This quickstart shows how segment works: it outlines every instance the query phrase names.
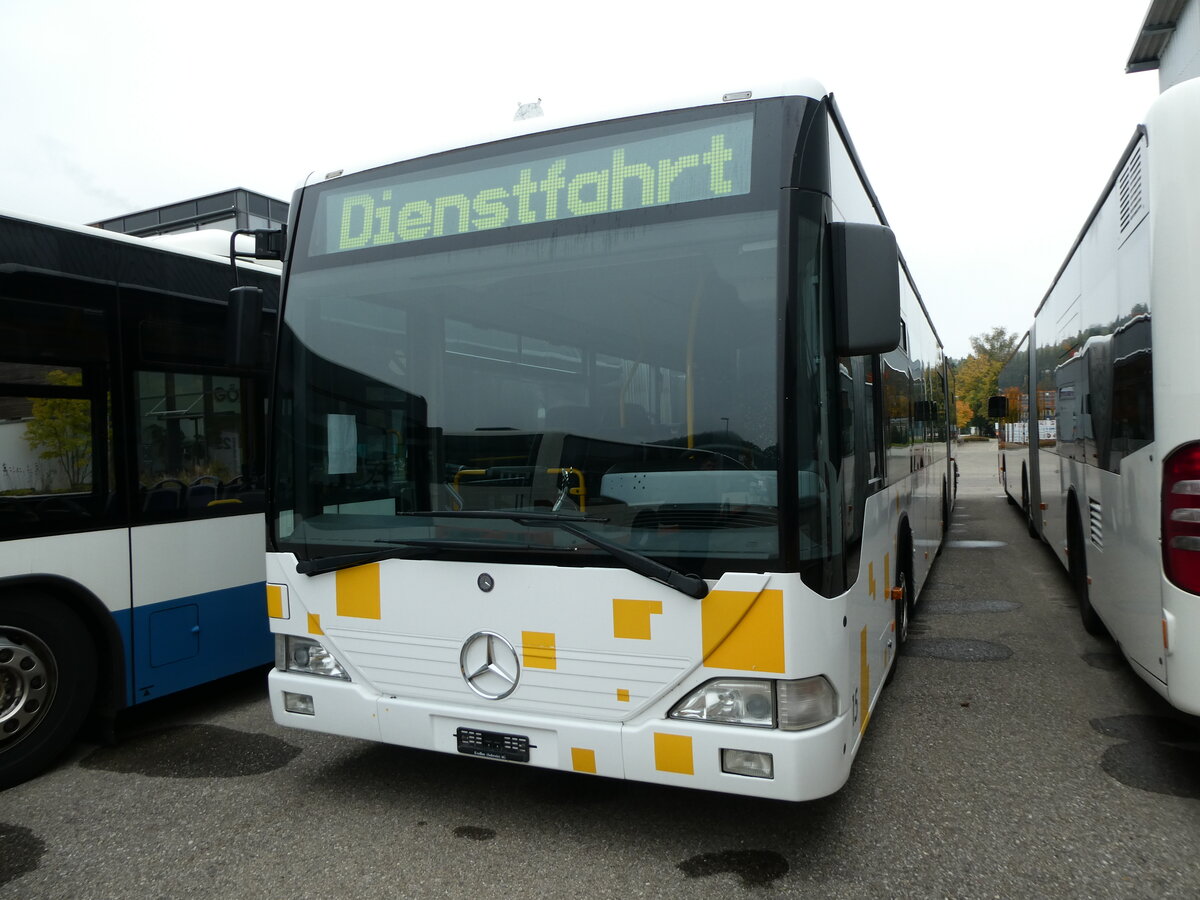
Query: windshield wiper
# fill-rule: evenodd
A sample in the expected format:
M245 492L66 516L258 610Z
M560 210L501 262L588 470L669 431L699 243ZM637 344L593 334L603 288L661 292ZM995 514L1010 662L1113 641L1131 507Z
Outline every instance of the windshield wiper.
M376 539L374 543L391 545L392 549L344 554L300 561L295 568L298 573L313 576L390 559L422 557L431 556L442 550L492 550L509 551L520 546L510 542L427 538L406 539Z
M630 570L697 599L703 599L709 591L707 583L700 577L684 573L637 552L594 535L574 525L580 522L608 522L606 517L566 515L551 513L526 513L518 511L489 510L403 512L407 516L422 515L434 517L465 518L487 518L506 519L522 525L546 525L560 529L608 553Z
M296 567L297 573L313 576L390 559L405 558L421 555L430 555L430 551L435 552L443 548L439 542L426 543L414 540L405 542L388 542L401 545L384 550L337 555L299 561Z

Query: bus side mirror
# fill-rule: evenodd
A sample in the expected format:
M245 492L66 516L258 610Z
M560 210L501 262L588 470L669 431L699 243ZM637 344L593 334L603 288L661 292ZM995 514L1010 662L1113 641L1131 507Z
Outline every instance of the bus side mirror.
M1008 405L1008 397L1002 396L993 396L988 399L987 418L992 419L1002 419L1007 418L1009 414Z
M252 286L239 286L230 290L226 326L226 358L229 365L236 368L255 368L261 365L260 353L264 298L263 289Z
M901 320L898 247L893 233L887 226L833 221L830 226L834 287L836 349L839 355L850 356L887 352L900 344Z
M254 259L283 261L286 245L286 227L282 226L277 229L267 229L254 230L252 233L255 239Z

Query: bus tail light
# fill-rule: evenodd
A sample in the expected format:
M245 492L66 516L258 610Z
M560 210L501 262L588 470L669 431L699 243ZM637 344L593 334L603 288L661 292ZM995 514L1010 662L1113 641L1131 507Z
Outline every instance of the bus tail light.
M1193 443L1180 448L1169 457L1164 464L1162 491L1162 547L1164 571L1168 579L1176 586L1195 594L1200 594L1200 443Z

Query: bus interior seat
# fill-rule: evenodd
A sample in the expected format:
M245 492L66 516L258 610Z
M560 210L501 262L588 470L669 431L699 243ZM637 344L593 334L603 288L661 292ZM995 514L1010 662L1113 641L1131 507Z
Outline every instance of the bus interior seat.
M219 486L211 483L193 483L187 487L186 492L185 506L189 512L207 507L210 502L219 498Z
M156 486L147 490L143 503L143 511L147 513L159 513L174 512L179 511L182 492L179 488L168 486Z

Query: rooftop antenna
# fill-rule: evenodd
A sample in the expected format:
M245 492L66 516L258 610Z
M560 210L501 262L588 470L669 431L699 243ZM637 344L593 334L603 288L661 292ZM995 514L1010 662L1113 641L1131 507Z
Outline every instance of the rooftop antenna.
M514 116L514 121L520 121L533 118L540 117L544 115L541 105L541 97L537 101L530 103L519 103L517 111Z

